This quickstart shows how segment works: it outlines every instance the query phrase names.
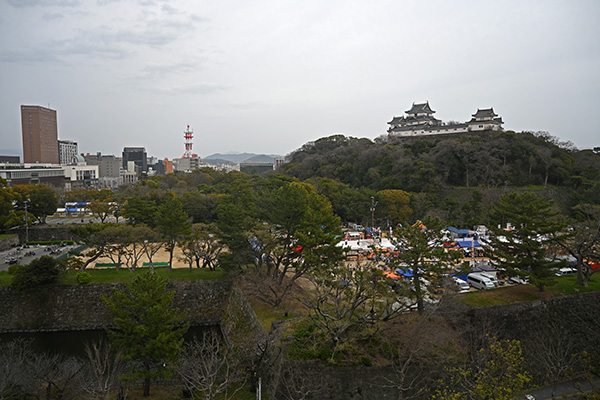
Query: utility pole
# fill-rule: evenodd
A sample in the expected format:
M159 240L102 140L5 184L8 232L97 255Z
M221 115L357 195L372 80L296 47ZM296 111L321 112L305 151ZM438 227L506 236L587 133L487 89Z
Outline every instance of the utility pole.
M25 218L26 237L25 243L26 245L29 240L28 239L28 208L27 210L29 200L30 199L26 198L24 204L25 211L25 215L24 220Z
M370 208L372 220L371 221L371 228L375 229L374 228L374 214L376 207L377 203L375 200L374 196L371 196L371 206Z

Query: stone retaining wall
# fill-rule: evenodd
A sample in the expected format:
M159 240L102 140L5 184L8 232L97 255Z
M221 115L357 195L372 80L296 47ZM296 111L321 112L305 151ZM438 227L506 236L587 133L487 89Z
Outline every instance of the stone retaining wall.
M19 239L18 235L12 235L12 236L4 238L5 239L0 240L0 251L5 251L10 249L18 245L19 245Z
M86 285L52 285L34 293L18 293L10 287L0 287L0 332L26 332L101 329L112 325L112 316L102 301L102 295L110 295L111 287L124 287L124 284L88 284ZM205 280L201 281L170 281L167 288L176 290L174 306L188 311L188 320L192 326L218 324L224 315L232 285L232 280Z
M54 226L44 225L40 226L30 227L28 231L28 237L29 241L46 241L69 240L75 240L76 238L69 232L69 228L66 226ZM26 238L26 233L25 229L20 229L18 232L20 242L25 244Z

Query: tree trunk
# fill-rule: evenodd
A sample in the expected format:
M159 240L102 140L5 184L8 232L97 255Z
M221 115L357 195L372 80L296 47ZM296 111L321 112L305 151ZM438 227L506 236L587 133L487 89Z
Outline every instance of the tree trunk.
M150 384L151 382L149 377L145 377L147 378L144 378L143 391L143 397L149 397L150 395Z
M169 247L169 255L170 253L169 260L169 266L168 264L169 272L173 271L172 270L172 264L173 256L175 245L174 240Z
M86 261L82 266L79 271L80 272L84 271L87 266L103 255L103 252L99 251L96 255Z
M577 274L576 285L581 286L588 286L584 283L583 270L583 259L581 255L578 255L577 260Z

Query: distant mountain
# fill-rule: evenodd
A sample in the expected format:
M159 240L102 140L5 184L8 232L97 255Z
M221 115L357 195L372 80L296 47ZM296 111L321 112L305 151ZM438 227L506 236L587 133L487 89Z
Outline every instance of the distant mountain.
M238 164L231 161L220 158L214 158L206 159L208 158L203 158L202 161L203 163L213 165L234 165Z
M217 153L204 157L203 156L203 161L207 163L214 164L218 160L225 160L235 164L242 162L269 162L273 163L276 158L282 156L270 154L272 155L249 153L228 153L226 154Z

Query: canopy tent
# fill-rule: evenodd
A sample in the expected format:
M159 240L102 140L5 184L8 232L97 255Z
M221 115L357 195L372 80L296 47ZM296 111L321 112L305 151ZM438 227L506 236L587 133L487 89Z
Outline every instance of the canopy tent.
M464 240L460 241L456 241L457 244L461 249L475 247L481 247L481 244L476 240Z

